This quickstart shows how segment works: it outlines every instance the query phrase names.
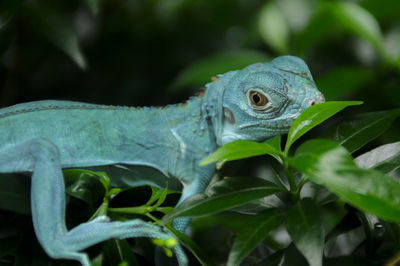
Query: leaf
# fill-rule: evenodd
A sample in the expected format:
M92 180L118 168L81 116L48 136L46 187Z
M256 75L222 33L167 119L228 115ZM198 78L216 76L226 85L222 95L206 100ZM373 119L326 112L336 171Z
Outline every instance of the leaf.
M88 204L91 205L103 197L104 197L105 193L104 186L100 181L100 177L93 175L90 171L89 173L84 171L83 172L78 169L69 169L64 171L65 175L68 176L73 174L80 173L78 178L76 179L74 183L66 188L66 192L70 195L80 199L84 201Z
M108 200L104 200L103 202L96 210L89 219L89 221L91 221L100 216L104 216L107 215L108 212L108 208L109 204Z
M399 62L400 58L400 45L399 47L400 39L400 25L397 25L388 31L385 35L384 43L385 49L386 52L389 58L391 58L394 63Z
M349 118L344 121L334 128L327 134L324 135L337 141L342 145L347 148L350 153L354 152L363 146L370 141L374 139L380 135L387 130L396 118L400 116L400 109L395 109L395 110L376 112L366 113L357 115Z
M265 144L267 144L271 146L277 151L281 151L281 135L277 135L279 136L276 136L263 142Z
M210 197L237 191L241 189L251 189L255 187L261 187L276 186L275 184L267 180L261 178L249 177L227 177L217 182L213 183L213 185L208 187L205 192L204 192L206 196Z
M324 95L325 99L330 100L336 100L343 97L351 94L359 90L371 81L374 76L372 71L362 67L352 66L347 66L343 67L336 68L329 72L325 73L317 78L316 81L317 87L320 88Z
M68 20L61 15L54 12L54 10L50 10L43 6L37 7L32 4L26 4L23 9L24 13L33 29L44 36L65 53L82 69L86 69L87 65L86 61L79 47L77 34L74 30L72 22Z
M392 156L384 161L375 166L374 169L380 171L384 173L389 173L393 171L398 169L400 166L400 153L396 153L398 154Z
M181 193L181 192L170 190L168 188L168 184L166 184L165 188L161 189L157 188L158 187L150 186L150 187L152 191L151 197L145 205L146 206L150 206L155 202L157 203L152 206L155 207L159 207L165 200L168 195L176 193Z
M154 207L158 207L163 204L168 194L170 194L173 192L169 192L168 187L169 186L166 186L160 195L155 205L154 206Z
M127 265L133 266L137 266L139 265L130 245L126 240L114 239L106 241L103 245L103 250L104 256L108 263L108 265L118 265L118 264L126 261Z
M270 60L270 57L256 50L240 50L234 51L226 52L204 58L194 63L185 69L169 87L176 91L185 87L194 86L202 86L210 81L210 78L218 74L222 74L232 70L241 69L251 64Z
M275 2L271 1L266 3L262 8L259 15L258 24L259 31L261 36L265 43L272 47L276 51L281 54L287 54L289 49L288 47L289 39L289 27L285 18L281 10L276 6Z
M322 222L319 208L311 199L305 198L290 208L287 214L286 227L288 232L296 246L305 257L311 266L322 266L322 259L324 243L324 227Z
M216 183L209 191L209 196L202 194L197 194L191 197L190 197L172 211L163 217L162 224L165 224L178 217L199 217L213 214L235 207L245 204L254 200L259 199L277 192L283 191L283 189L268 181L260 179L252 178L250 180L246 178L229 178Z
M252 217L245 223L244 223L241 231L239 231L234 241L233 245L229 254L227 265L229 266L238 265L242 262L245 257L264 240L269 232L277 227L281 224L283 220L283 216L280 212L275 209L270 209Z
M325 231L325 235L328 235L343 218L347 213L348 212L344 205L346 204L342 201L338 200L336 201L331 203L320 207L320 211L321 219L322 219Z
M306 261L302 255L292 242L287 248L281 249L269 256L258 265L278 266L276 265L283 266L292 266L294 265L299 266L308 265L307 261Z
M334 18L330 14L329 9L325 1L320 1L314 3L315 10L312 15L308 23L304 29L296 37L296 41L294 44L299 51L301 55L307 54L308 49L312 49L320 43L329 41L329 37L333 35L338 31L338 27L337 23Z
M365 239L365 233L364 228L360 226L344 233L339 234L327 240L325 247L324 253L326 257L330 257L335 258L333 257L347 256L352 254L356 249L360 247L360 245Z
M383 48L382 37L382 33L378 23L374 16L362 7L354 3L341 1L339 2L329 2L329 8L339 23L346 29L356 34L362 38L368 41L381 55L385 55L385 52Z
M93 14L96 15L97 15L99 10L100 0L85 0L85 1L87 5L90 9Z
M91 265L94 266L102 266L103 256L104 255L100 253L100 254L91 260Z
M304 28L307 24L312 14L315 10L316 3L312 0L280 0L275 2L277 6L278 6L287 22L287 24L291 31L296 34Z
M85 176L89 178L93 178L98 180L103 186L105 191L108 192L111 188L111 181L107 174L108 173L106 173L102 171L94 171L86 169L64 169L63 172L64 178L67 183L72 182L76 182L80 177ZM116 194L115 190L113 194Z
M307 175L310 180L326 187L345 201L358 208L366 212L372 213L385 220L399 222L400 220L400 184L391 178L380 172L373 170L360 169L356 166L347 150L335 142L327 140L318 139L307 142L301 145L296 152L295 156L289 159L290 164L302 173Z
M0 209L7 210L23 214L30 214L30 183L28 177L15 174L0 174Z
M285 152L287 153L291 145L299 138L314 127L332 116L343 109L349 106L362 104L362 101L331 101L311 106L303 111L297 119L293 123L289 131L287 140L285 148Z
M168 230L172 232L178 239L180 243L192 253L202 265L212 266L216 266L213 262L202 249L200 249L196 243L187 236L184 234L176 230L171 226L165 226L169 229Z
M357 157L355 160L356 164L361 168L374 168L384 173L388 173L394 170L400 166L400 142L396 142L394 143L386 144L378 147Z
M225 161L223 162L234 160L255 156L267 154L273 155L275 156L279 156L280 152L279 150L276 150L276 148L269 144L264 143L260 143L252 141L242 140L238 140L224 145L219 148L212 154L202 160L198 165L202 166L219 161Z

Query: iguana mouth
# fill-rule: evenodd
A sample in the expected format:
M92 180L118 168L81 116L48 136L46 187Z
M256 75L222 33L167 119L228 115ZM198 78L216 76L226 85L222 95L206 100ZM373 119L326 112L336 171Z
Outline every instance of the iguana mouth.
M293 122L298 115L295 118L294 116L284 120L280 120L274 121L275 122L268 125L262 125L258 122L252 122L240 125L241 126L238 126L239 129L243 129L251 127L260 127L266 128L269 130L288 130L291 126Z

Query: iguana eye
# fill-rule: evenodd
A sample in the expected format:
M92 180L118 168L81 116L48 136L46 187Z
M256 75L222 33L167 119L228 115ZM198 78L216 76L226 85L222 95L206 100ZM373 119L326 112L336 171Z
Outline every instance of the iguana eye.
M257 91L250 91L248 94L249 100L253 108L254 107L256 109L263 109L269 102L268 98L264 95L261 93Z

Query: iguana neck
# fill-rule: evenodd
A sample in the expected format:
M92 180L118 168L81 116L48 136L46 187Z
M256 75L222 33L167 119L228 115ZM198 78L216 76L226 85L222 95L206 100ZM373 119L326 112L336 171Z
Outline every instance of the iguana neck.
M215 109L212 104L206 93L205 95L193 97L189 98L185 103L165 106L167 107L160 109L164 112L168 121L168 126L175 136L178 136L186 141L189 146L196 146L207 153L212 152L216 147L216 136L213 125L213 116L215 116Z
M224 110L223 101L225 88L229 86L230 81L237 71L232 71L226 73L222 75L218 75L218 77L213 79L213 81L205 85L206 89L205 94L203 98L202 109L205 114L205 118L209 123L213 133L215 137L215 141L218 146L222 146L223 121L224 123L223 114L223 108Z

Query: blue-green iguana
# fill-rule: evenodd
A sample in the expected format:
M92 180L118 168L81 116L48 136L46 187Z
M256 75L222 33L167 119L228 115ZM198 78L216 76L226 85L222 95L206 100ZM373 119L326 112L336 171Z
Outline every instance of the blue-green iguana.
M159 186L165 185L161 178L174 178L183 184L183 192L179 203L194 194L203 192L215 171L215 165L199 166L201 160L222 145L237 140L261 141L279 134L285 134L294 120L307 107L324 101L323 95L317 90L307 66L301 59L290 56L282 56L268 63L256 63L241 70L233 71L220 75L207 85L203 95L191 98L185 103L163 107L140 108L96 105L84 103L52 100L24 103L0 109L0 173L10 173L25 172L32 173L31 194L31 207L34 229L40 243L50 257L77 260L86 266L91 264L88 257L82 250L97 243L112 238L147 237L162 239L171 239L169 235L156 226L137 219L128 221L110 221L107 217L102 216L67 231L65 223L65 190L62 169L67 168L106 166L118 165L120 174L111 176L113 184L120 186L135 186L147 184ZM173 249L180 265L188 264L185 255L178 243ZM189 219L176 219L172 225L183 232L188 223ZM148 180L134 179L139 175L149 176Z

